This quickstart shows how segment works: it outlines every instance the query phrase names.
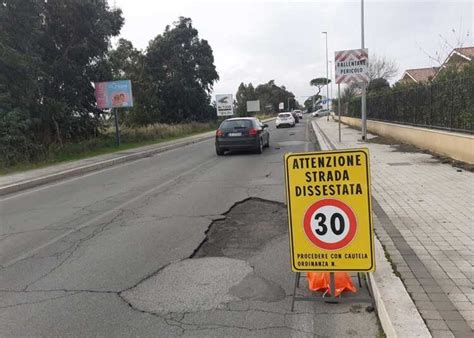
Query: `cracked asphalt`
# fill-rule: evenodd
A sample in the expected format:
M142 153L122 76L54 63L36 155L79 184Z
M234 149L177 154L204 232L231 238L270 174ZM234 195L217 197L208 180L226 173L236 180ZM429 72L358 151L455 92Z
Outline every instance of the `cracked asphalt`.
M189 336L196 337L249 336L253 337L370 336L377 336L379 332L375 315L364 310L364 305L297 302L294 312L289 312L294 275L290 270L284 206L285 202L282 157L287 152L314 150L315 143L306 118L294 128L276 130L271 122L271 146L261 155L243 153L216 157L212 139L190 145L72 179L0 198L0 336ZM233 230L220 226L231 219ZM173 299L185 299L172 308ZM213 297L219 289L221 298ZM191 282L187 284L181 281L187 278ZM300 292L305 292L303 280Z

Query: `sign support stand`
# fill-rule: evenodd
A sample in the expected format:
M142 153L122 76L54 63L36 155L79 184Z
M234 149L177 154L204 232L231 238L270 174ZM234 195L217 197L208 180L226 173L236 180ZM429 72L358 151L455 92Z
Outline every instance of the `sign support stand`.
M291 312L294 312L294 307L295 301L312 301L316 302L321 301L330 304L337 304L347 302L358 302L369 303L375 306L375 302L373 302L373 295L372 288L370 284L370 280L368 276L365 280L365 283L370 297L356 297L344 298L335 296L336 287L335 282L335 272L330 272L329 290L330 294L329 296L326 296L327 292L322 294L322 297L312 296L297 296L296 293L300 283L301 276L301 272L296 272L295 279L294 288L292 297L291 308ZM361 289L362 287L362 281L361 277L360 272L357 272L358 284Z
M120 146L121 142L120 134L119 123L119 116L118 109L116 108L112 108L112 109L114 112L116 137L116 142L117 146Z
M340 91L340 84L338 84L338 131L339 143L341 143L341 108Z

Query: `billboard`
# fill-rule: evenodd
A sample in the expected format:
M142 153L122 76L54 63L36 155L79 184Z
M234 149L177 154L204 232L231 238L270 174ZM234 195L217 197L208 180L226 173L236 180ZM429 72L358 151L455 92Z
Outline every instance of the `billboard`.
M247 112L259 112L260 110L260 102L259 100L255 100L253 101L247 101Z
M232 94L222 94L220 95L216 95L217 116L232 116L233 114L233 98Z
M99 82L95 82L95 95L98 108L103 109L108 108L129 107L133 107L133 100L131 82L130 80L119 80L121 81Z
M368 49L356 49L354 50L349 50L339 51L335 52L335 79L337 84L343 83L360 82L369 82L368 69Z

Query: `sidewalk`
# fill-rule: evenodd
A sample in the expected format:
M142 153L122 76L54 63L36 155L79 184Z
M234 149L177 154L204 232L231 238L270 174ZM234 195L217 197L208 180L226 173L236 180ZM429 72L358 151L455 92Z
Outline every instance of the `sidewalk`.
M216 132L212 131L170 141L145 146L92 157L53 165L46 167L4 176L0 176L0 196L45 184L63 179L85 174L121 163L150 156L157 153L173 149L215 137L214 136Z
M431 156L420 152L402 152L393 146L377 143L376 135L368 135L368 142L360 142L360 131L342 125L342 142L338 143L338 122L316 119L319 129L327 136L325 141L337 149L363 147L368 147L371 155L371 167L373 206L375 231L428 327L433 337L472 337L474 324L473 249L474 174L439 162Z

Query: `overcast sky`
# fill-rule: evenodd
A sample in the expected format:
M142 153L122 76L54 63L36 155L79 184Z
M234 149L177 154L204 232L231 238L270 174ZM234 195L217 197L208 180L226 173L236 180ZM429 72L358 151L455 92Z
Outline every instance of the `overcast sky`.
M145 49L152 38L163 32L166 25L171 24L180 16L190 17L201 38L208 40L214 52L215 62L220 78L213 91L218 94L236 93L238 84L251 82L255 85L274 79L278 85L283 84L297 96L298 101L303 102L306 96L314 93L309 84L311 78L326 76L325 38L321 31L328 31L329 60L334 59L334 51L361 48L360 19L360 0L354 1L250 1L242 0L238 1L142 0L109 0L111 5L115 4L123 10L125 24L121 32L121 37L131 40L136 48ZM436 51L444 51L441 35L454 45L460 36L465 46L473 46L473 1L459 1L383 0L375 1L365 0L365 45L371 53L392 58L399 64L399 78L405 69L433 66L437 64L425 54L435 55Z

